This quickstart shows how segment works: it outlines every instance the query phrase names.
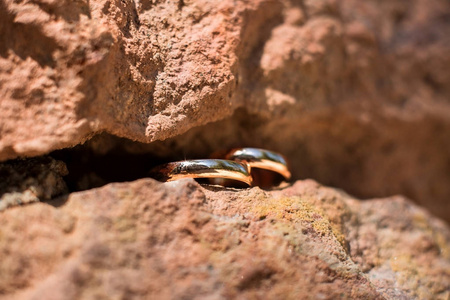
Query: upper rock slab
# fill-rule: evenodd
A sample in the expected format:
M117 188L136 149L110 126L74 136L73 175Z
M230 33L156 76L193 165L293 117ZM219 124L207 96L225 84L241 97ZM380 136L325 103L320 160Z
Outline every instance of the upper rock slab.
M94 134L103 131L142 142L150 142L178 135L193 127L230 116L237 106L245 106L250 112L274 119L284 118L292 125L307 110L320 107L333 107L338 103L351 103L359 105L355 112L382 107L381 115L423 115L448 119L450 109L448 103L450 93L448 69L450 61L446 55L449 25L442 20L450 10L445 0L432 2L419 0L404 4L387 2L376 6L347 0L338 5L333 1L306 1L300 6L294 1L182 1L112 1L108 0L74 1L7 1L0 2L0 161L22 156L34 156L81 143Z

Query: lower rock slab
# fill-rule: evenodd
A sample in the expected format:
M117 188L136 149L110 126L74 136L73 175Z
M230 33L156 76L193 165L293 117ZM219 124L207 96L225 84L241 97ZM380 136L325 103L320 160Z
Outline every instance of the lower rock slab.
M97 189L71 194L54 202L33 204L0 211L0 299L228 299L237 297L246 299L448 299L450 278L450 231L447 225L401 197L359 201L338 190L324 187L311 180L299 181L289 187L274 191L266 191L256 188L242 190L212 186L201 186L191 179L162 184L149 178L127 183L114 183Z

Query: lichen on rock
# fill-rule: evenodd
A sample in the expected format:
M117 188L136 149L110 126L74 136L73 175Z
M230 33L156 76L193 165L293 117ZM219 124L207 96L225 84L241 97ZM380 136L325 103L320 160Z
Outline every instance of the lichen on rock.
M359 201L339 191L323 187L312 181L300 181L285 189L277 191L264 191L257 188L239 190L214 186L201 186L190 179L163 184L149 178L129 183L114 183L101 188L69 195L67 201L53 206L44 202L0 212L0 255L8 258L1 261L0 299L59 298L75 298L123 297L135 299L158 298L188 298L205 297L221 299L239 297L276 299L345 298L396 299L400 298L443 299L448 298L450 232L447 226L410 202L400 198ZM340 229L338 235L333 226Z
M449 226L402 196L390 197L396 194L407 196L449 222L450 213L450 55L450 7L447 0L376 1L336 0L190 0L170 1L66 0L0 1L0 299L190 299L197 298L220 299L450 299L450 235ZM149 168L165 161L208 157L214 152L237 146L267 147L288 157L294 181L272 190L227 188L200 184L188 179L164 184L147 178ZM314 178L326 185L342 188L362 201L342 191L301 178Z

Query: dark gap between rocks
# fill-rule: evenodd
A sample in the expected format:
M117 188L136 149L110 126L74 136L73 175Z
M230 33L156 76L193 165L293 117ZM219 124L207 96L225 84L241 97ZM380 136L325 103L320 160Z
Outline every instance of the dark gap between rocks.
M51 152L47 155L31 158L16 159L0 163L0 210L13 206L40 201L45 201L57 206L64 202L68 194L100 187L109 183L133 181L141 178L150 177L149 171L154 167L167 162L191 159L210 158L218 150L222 151L234 147L257 146L244 137L242 128L251 128L259 122L256 118L248 119L245 112L237 113L233 118L225 121L225 129L221 122L210 124L193 129L179 136L163 141L157 141L149 144L137 142L105 133L98 134L83 144L68 148ZM236 182L228 182L234 187L246 187ZM199 183L208 183L203 180Z
M119 147L112 149L106 153L98 153L87 145L79 145L73 148L55 151L50 154L50 156L65 163L69 171L68 175L64 177L70 192L86 190L102 186L112 182L120 182L131 181L148 176L149 170L156 165L168 161L151 154L131 154L126 152L123 148Z
M446 149L450 149L450 128L434 120L419 119L415 122L372 117L370 124L347 112L332 110L312 111L303 113L301 118L294 120L292 116L279 115L275 120L253 115L239 108L232 117L192 129L177 137L148 144L133 141L104 133L95 136L82 145L52 152L48 156L67 165L68 175L60 165L46 161L46 156L0 163L0 197L5 193L16 193L10 202L19 203L33 202L37 199L22 196L25 191L38 195L39 200L46 201L67 193L92 189L109 183L130 181L147 177L150 169L159 164L187 159L209 158L215 152L237 147L251 147L264 148L281 153L289 159L293 180L312 178L325 185L340 188L359 198L373 198L401 194L428 208L432 212L448 221L450 208L448 201L450 194L450 158ZM59 177L63 179L69 189L63 189ZM42 170L42 175L37 176L35 170ZM430 132L434 134L430 143ZM28 177L28 170L34 170Z
M219 132L217 126L221 127L220 122L197 127L179 136L163 141L158 141L148 144L133 141L104 133L97 135L83 144L70 148L52 152L48 156L65 163L68 169L68 175L64 177L70 192L80 191L98 187L113 182L123 182L135 180L149 176L149 171L155 166L169 162L190 159L203 159L210 158L219 152L235 147L242 147L261 146L245 136L243 129L236 130L235 126L249 129L259 125L261 121L256 118L250 119L242 116L247 114L243 111L238 111L229 126L229 120ZM237 183L232 183L233 186L244 187ZM198 181L205 184L205 181Z
M83 145L79 145L73 148L55 151L50 154L51 157L66 164L69 173L64 178L70 192L80 191L98 187L114 182L122 182L131 181L146 177L150 177L149 171L156 166L165 163L187 159L210 158L214 151L209 154L192 154L186 155L182 149L172 152L165 151L164 147L171 147L166 143L162 142L158 142L156 147L115 137L107 134L102 134ZM267 180L274 183L276 186L282 182L282 177L272 172L255 169L251 171L258 186L266 189L271 187ZM236 181L228 180L223 183L227 186L242 188L248 186ZM97 148L105 142L108 143L110 148L105 152L101 151ZM140 148L145 153L130 153L130 148ZM207 179L199 179L198 182L204 184L210 183Z

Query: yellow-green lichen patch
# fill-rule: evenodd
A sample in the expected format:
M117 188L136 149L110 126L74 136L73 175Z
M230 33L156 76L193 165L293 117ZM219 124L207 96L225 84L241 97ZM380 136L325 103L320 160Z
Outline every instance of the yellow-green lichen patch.
M405 253L404 254L393 256L390 260L390 267L396 274L396 281L401 285L408 288L412 296L422 299L430 299L431 295L435 295L437 299L447 299L448 294L446 285L438 280L423 280L426 278L426 274L430 273L427 266L418 262L417 258L414 257L409 254ZM447 274L442 274L439 276L449 276L448 272Z
M343 246L345 242L345 237L339 229L337 225L330 222L325 213L318 208L305 201L299 197L285 197L277 199L271 198L264 199L256 204L252 209L258 219L262 219L269 218L277 220L283 220L294 223L299 222L309 224L315 231L321 235L333 234Z
M444 235L436 228L431 225L426 215L421 212L413 214L413 221L415 226L423 231L427 233L427 235L431 236L433 241L439 249L441 255L446 259L450 259L450 247L448 241Z

